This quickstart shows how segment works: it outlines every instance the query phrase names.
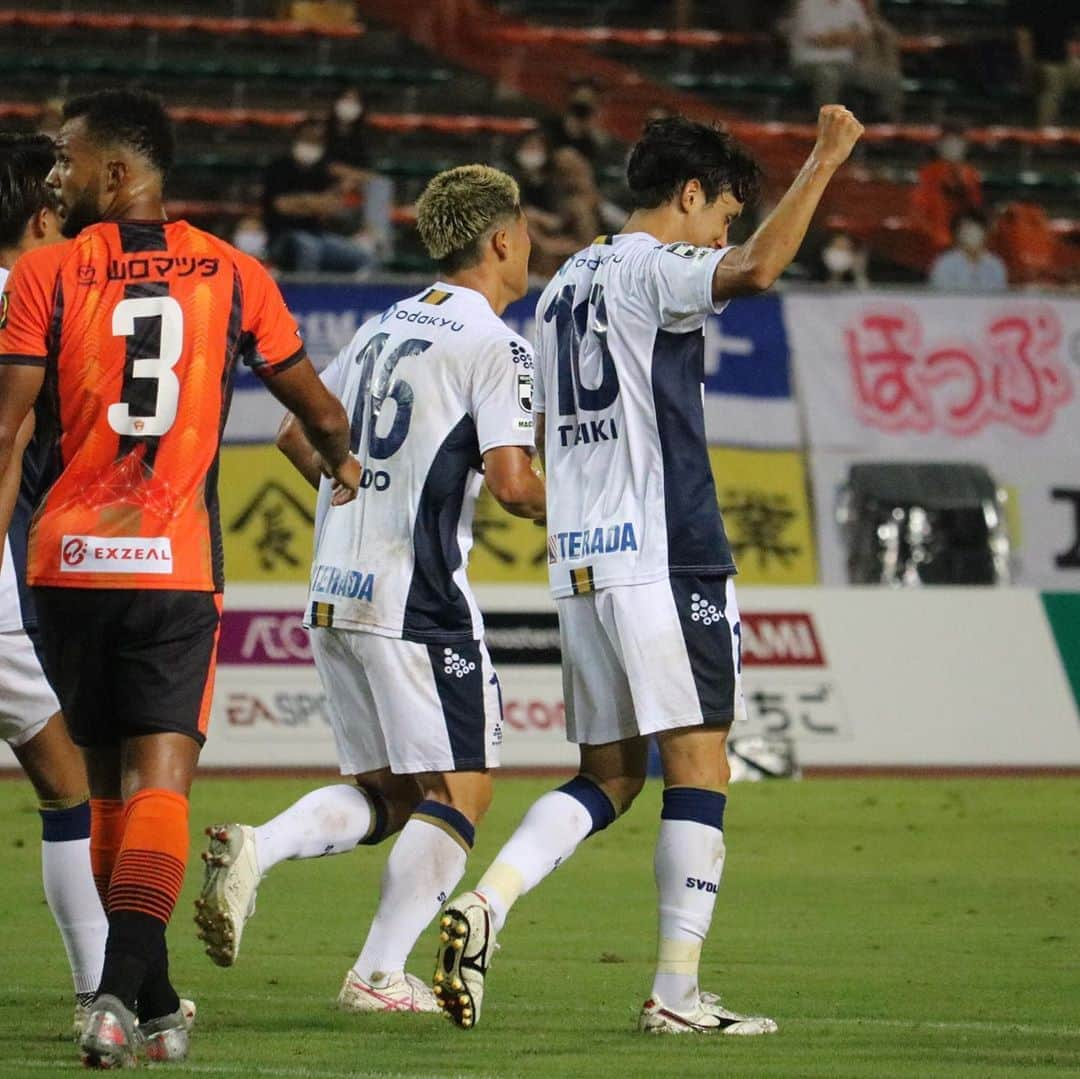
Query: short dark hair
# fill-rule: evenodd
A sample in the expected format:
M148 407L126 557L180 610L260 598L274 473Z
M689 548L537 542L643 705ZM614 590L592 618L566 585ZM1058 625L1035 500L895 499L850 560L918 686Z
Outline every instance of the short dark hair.
M22 239L30 220L43 208L57 209L56 195L44 183L54 163L53 141L46 135L18 133L0 133L0 247L7 248L16 247Z
M729 192L744 205L757 198L762 176L761 169L748 152L720 127L693 121L683 116L671 116L650 120L632 151L627 168L627 183L636 208L651 209L661 206L680 193L687 182L695 178L700 182L707 202L711 203L724 192Z
M80 117L84 118L89 135L97 142L122 145L140 154L163 176L168 172L173 162L175 147L173 125L159 96L145 91L115 89L100 91L71 98L63 106L63 119L67 121Z

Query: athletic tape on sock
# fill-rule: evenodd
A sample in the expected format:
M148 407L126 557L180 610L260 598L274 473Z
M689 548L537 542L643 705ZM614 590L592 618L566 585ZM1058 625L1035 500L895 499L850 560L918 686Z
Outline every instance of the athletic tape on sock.
M659 944L656 971L661 974L673 974L696 975L702 949L702 941L660 939Z
M486 871L475 889L490 899L493 892L504 910L508 910L517 900L523 892L525 883L523 875L513 866L506 863L495 862Z

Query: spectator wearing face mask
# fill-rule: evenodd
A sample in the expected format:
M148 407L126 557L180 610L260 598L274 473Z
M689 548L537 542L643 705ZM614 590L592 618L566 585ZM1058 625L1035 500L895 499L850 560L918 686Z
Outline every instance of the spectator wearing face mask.
M954 246L935 260L930 273L929 284L937 290L954 292L993 293L1005 291L1008 286L1007 270L1004 262L987 249L987 223L984 215L976 211L968 211L959 215L954 223L953 234Z
M371 167L367 144L366 117L366 107L362 89L356 86L347 86L339 93L331 106L326 124L327 140L327 156L329 160L363 170Z
M385 261L392 252L393 240L392 214L394 202L393 180L372 169L367 140L366 105L362 89L354 85L345 87L334 100L326 120L326 156L331 173L340 185L347 207L363 225L361 231L353 236L353 241L369 250L376 262Z
M234 229L231 241L233 245L243 252L261 261L265 261L268 257L268 236L260 218L252 214L239 219Z
M821 249L820 258L821 265L817 275L817 279L831 286L865 288L869 285L867 270L867 251L847 232L837 232L832 235Z
M938 252L948 248L952 237L951 223L961 214L982 209L984 202L980 173L965 161L968 146L964 126L953 123L944 125L936 149L936 157L921 168L916 186L911 194L911 208L917 225L929 240L934 251Z
M354 274L370 266L373 260L372 252L352 238L358 230L359 222L355 207L349 204L347 185L339 178L327 156L325 125L318 119L308 119L299 126L289 153L271 162L265 171L263 186L263 217L269 238L269 252L274 263L282 270L306 273L320 272Z
M568 103L565 111L552 127L549 133L550 148L552 152L567 146L572 148L584 157L594 168L598 166L609 145L609 138L596 122L599 105L599 92L595 83L587 79L577 79L572 84Z

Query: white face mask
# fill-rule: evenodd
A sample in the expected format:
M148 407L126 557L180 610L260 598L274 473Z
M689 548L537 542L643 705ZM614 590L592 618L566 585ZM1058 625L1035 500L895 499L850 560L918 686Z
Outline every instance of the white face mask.
M292 151L293 156L297 163L303 166L309 166L314 164L322 158L325 148L319 143L304 141L299 141L293 144Z
M823 251L822 256L823 263L830 272L836 274L844 274L854 269L855 259L854 253L850 250L838 247L828 247Z
M364 108L361 102L350 98L339 100L334 106L335 115L340 122L344 124L351 124L363 114Z
M959 163L963 161L966 155L966 140L958 135L944 135L938 143L938 151L941 158L950 163Z
M965 250L973 252L981 250L984 244L986 232L982 226L975 222L968 221L961 223L957 230L956 238L958 246Z
M542 169L546 163L546 155L541 151L533 151L525 150L518 154L516 159L521 168L527 171L538 171Z
M233 238L233 245L242 252L256 258L261 258L266 254L267 244L267 234L260 228L245 228L238 231Z

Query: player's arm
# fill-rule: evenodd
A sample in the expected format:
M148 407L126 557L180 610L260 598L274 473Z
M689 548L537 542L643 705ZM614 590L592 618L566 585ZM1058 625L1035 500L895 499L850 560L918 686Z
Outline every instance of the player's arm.
M33 430L33 419L31 410L40 390L44 377L44 366L14 364L0 364L0 538L8 533L21 479L22 456Z
M541 466L542 471L546 474L546 450L545 446L546 426L546 422L545 413L540 411L534 411L535 439L535 447Z
M298 420L293 414L287 413L282 421L276 436L276 446L306 481L317 490L320 484L322 473L317 460L315 449L306 437Z
M335 481L334 505L341 505L354 498L361 478L361 465L349 452L349 420L341 402L331 394L319 378L305 354L285 370L268 375L265 379L267 387L276 399L285 406L301 426L303 435L313 452L318 454L327 475Z
M493 447L483 454L485 480L489 489L498 502L512 515L533 520L543 520L545 515L545 489L543 480L535 471L532 464L533 454L529 447L514 445Z
M817 142L791 186L771 213L745 244L734 248L718 263L713 276L712 292L714 303L767 290L788 266L801 246L813 216L830 180L847 158L864 129L852 113L841 105L826 105L820 109Z

